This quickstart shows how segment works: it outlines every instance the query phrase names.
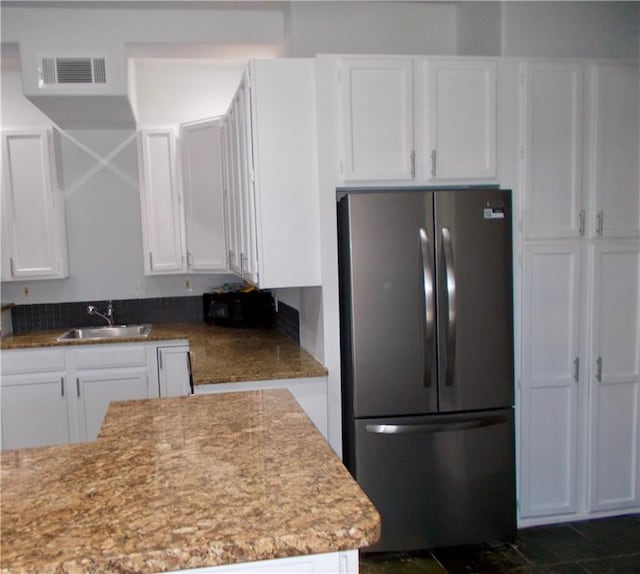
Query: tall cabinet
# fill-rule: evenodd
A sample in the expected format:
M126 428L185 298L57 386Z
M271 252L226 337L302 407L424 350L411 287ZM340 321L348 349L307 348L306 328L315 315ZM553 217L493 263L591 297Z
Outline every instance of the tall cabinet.
M522 277L521 317L522 321L520 391L520 516L525 524L566 519L640 506L639 416L640 406L640 190L638 182L639 83L638 63L526 62L520 67L520 225Z

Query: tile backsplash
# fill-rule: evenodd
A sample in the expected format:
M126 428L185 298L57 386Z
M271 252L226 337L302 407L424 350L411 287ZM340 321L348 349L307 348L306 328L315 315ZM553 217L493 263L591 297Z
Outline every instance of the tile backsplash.
M68 329L74 327L105 325L105 321L100 317L87 314L87 305L95 305L102 313L107 310L108 300L97 301L93 300L84 302L52 303L25 305L15 305L11 310L13 332L17 334L37 330ZM203 322L203 305L201 296L113 300L114 324L145 323L158 323ZM299 343L299 314L297 310L283 303L279 303L274 327Z

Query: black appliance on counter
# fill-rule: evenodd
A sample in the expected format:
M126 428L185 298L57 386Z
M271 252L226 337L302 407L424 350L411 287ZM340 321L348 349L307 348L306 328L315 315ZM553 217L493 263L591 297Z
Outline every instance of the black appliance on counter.
M271 328L275 321L275 305L273 297L270 291L238 289L240 290L222 291L203 294L203 301L204 321L209 324L213 324L226 327L249 328Z

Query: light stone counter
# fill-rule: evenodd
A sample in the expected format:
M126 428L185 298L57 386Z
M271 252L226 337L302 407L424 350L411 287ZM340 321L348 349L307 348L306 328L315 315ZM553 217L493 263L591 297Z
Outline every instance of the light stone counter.
M373 543L379 537L380 519L376 510L286 389L112 403L96 443L2 452L1 462L1 568L3 573L62 572L158 572L355 549Z
M4 337L0 343L2 349L21 349L41 347L150 341L185 339L189 341L191 353L194 384L268 380L307 377L318 377L327 375L326 368L292 340L275 329L247 329L227 328L201 323L195 324L186 323L182 324L154 324L150 336L144 339L137 337L107 341L77 341L57 342L56 338L63 333L64 329L53 331L37 331Z

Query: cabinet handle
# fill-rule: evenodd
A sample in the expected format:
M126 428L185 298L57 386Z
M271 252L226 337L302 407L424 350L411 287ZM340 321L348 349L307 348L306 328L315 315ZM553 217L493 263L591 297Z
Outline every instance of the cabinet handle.
M188 251L187 252L187 267L190 268L192 267L192 259L193 261L192 253Z
M436 151L434 148L431 153L431 174L434 178L436 175Z
M579 382L580 368L580 358L576 357L574 361L574 379L577 384Z
M598 357L596 361L596 378L598 382L602 382L602 357Z
M244 262L246 258L246 256L242 253L240 253L240 273L241 277L244 277L245 274L244 269Z
M15 272L14 261L13 257L10 257L9 259L10 269L10 273L11 277L15 277Z
M78 377L76 377L76 383L77 397L80 398L80 382Z
M583 208L579 213L579 234L580 236L584 236L585 232L585 222L586 216L585 211Z
M599 210L596 215L596 233L598 237L602 237L603 233L603 221L604 215L603 210Z
M194 395L194 387L192 371L192 364L190 351L187 351L186 356L187 354L187 360L189 379L190 393Z
M61 396L63 397L65 396L64 385L64 377L60 377L61 385Z
M152 272L153 268L153 261L152 252L149 252L149 263L150 269Z
M411 178L415 178L415 150L412 150L410 154L410 174Z
M161 350L159 348L158 353L158 366L161 371L163 368L163 362L162 358L163 354Z

